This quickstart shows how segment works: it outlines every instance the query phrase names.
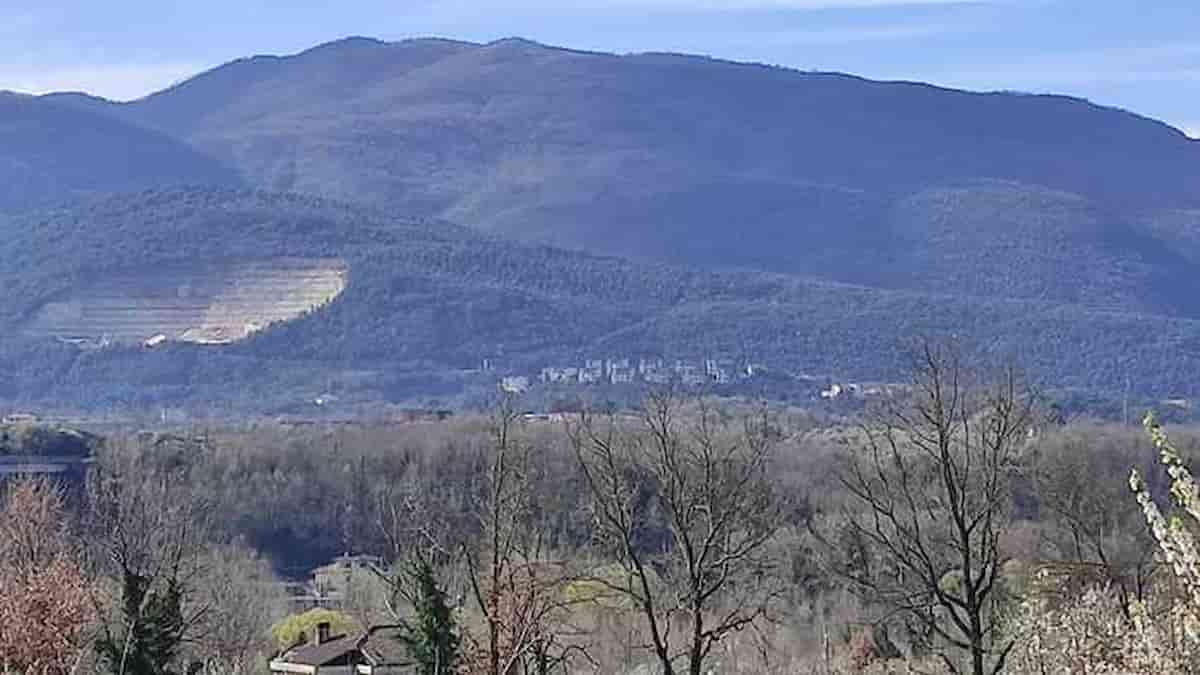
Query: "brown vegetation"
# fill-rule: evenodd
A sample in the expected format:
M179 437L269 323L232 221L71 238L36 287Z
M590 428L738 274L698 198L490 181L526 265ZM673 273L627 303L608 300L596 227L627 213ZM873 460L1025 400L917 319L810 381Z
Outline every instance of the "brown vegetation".
M148 635L169 636L170 647L151 654L173 672L256 673L276 650L268 629L285 616L307 608L288 602L277 572L301 576L314 564L344 553L378 556L384 563L338 607L363 626L409 619L415 606L403 573L415 559L433 565L462 636L462 671L489 675L580 672L719 672L723 673L978 672L1078 672L1088 664L1162 664L1163 672L1188 672L1186 600L1125 482L1127 469L1138 466L1150 503L1176 493L1135 430L1083 421L1043 424L1014 370L975 371L955 354L929 347L915 373L912 396L899 396L862 419L831 424L804 414L743 403L651 397L636 414L580 413L563 426L524 420L510 400L489 416L394 427L262 427L178 436L113 436L103 449L85 495L68 500L47 483L9 482L0 514L0 643L9 668L53 672L161 672L132 666ZM1179 457L1194 456L1200 436L1184 428L1175 433ZM94 659L96 638L114 648Z

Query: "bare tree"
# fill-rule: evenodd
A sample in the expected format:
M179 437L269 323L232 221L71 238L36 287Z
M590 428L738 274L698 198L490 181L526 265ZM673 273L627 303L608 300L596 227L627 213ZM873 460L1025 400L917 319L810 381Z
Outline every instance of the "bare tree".
M1046 523L1044 537L1057 553L1055 561L1042 564L1042 568L1060 581L1071 580L1072 584L1061 584L1060 591L1066 593L1074 586L1093 584L1112 587L1125 611L1125 619L1133 621L1130 609L1134 603L1147 601L1154 577L1165 571L1155 558L1152 536L1147 532L1138 505L1127 498L1128 486L1125 474L1131 464L1150 461L1138 452L1138 437L1131 431L1122 429L1115 433L1096 427L1083 427L1062 432L1040 444L1037 464L1033 472L1041 514Z
M1004 368L996 376L981 382L964 363L960 350L954 344L926 341L915 349L910 397L889 402L864 429L865 443L853 453L842 481L855 504L847 515L849 533L864 544L869 558L851 569L850 580L870 598L921 623L930 633L967 655L973 675L1001 672L1013 642L999 637L994 607L1004 555L1000 539L1010 525L1011 482L1018 456L1035 421L1033 399L1015 367ZM961 672L956 660L944 651L940 654L949 669Z
M775 561L767 545L783 525L783 504L771 479L775 435L766 410L735 422L702 400L692 415L684 415L682 401L667 391L649 396L635 421L627 422L612 414L603 419L586 414L567 429L590 490L598 535L620 564L624 579L599 578L594 581L629 599L644 618L652 652L666 675L682 672L698 675L719 641L765 618L777 595Z
M212 608L207 599L196 592L205 567L211 512L206 503L188 492L186 457L164 464L151 461L154 453L128 450L116 452L91 483L91 533L97 542L98 566L111 577L118 588L113 606L103 595L97 599L105 619L96 649L107 666L119 674L166 673L182 657L183 645L194 638Z
M464 547L470 594L484 621L486 636L475 656L468 654L468 670L493 675L524 673L544 674L565 665L575 655L586 655L579 645L564 643L562 633L570 630L563 622L570 603L560 591L573 578L565 565L549 559L544 527L539 522L536 505L539 480L545 480L544 464L539 447L529 442L519 434L520 418L512 396L504 396L494 408L490 424L491 450L473 511L481 534L481 545Z
M270 627L287 614L287 595L268 562L245 545L239 544L213 546L204 553L199 563L201 571L194 583L193 605L206 608L203 619L197 626L187 646L193 662L202 664L206 673L219 673L223 675L246 675L259 672L273 647L269 632Z

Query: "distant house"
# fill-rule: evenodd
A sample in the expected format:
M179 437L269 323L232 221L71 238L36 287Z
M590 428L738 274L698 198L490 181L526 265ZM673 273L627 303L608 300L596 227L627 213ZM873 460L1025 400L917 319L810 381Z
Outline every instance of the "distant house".
M508 376L501 379L500 388L507 393L513 393L517 394L524 393L530 388L530 381L528 377L522 376Z
M652 369L646 371L643 375L643 379L648 383L658 385L664 385L670 383L672 374L664 369Z
M698 386L703 384L708 381L708 377L697 367L693 365L681 362L677 362L675 369L675 373L678 378L679 382L685 386Z
M83 431L29 424L22 420L27 416L9 415L5 424L0 424L0 479L12 476L53 476L82 485L95 460L95 452L103 443L102 438Z
M625 384L634 383L636 376L636 370L631 367L625 366L613 366L610 370L610 379L613 384Z
M580 372L578 368L572 367L550 367L543 369L541 376L542 381L548 383L571 383L578 382Z
M384 563L381 557L366 555L344 555L337 558L332 562L317 568L313 572L313 583L321 589L343 591L356 576L369 576L384 569Z
M586 360L583 368L580 368L578 372L578 380L580 384L593 384L601 382L605 376L605 364L603 360Z
M820 393L821 398L826 399L837 399L843 394L843 387L839 384L833 383L826 389L822 390Z
M313 571L311 580L306 583L293 585L295 592L290 596L294 611L304 611L315 608L343 609L354 588L373 594L383 592L381 578L386 575L384 564L380 557L360 555L356 556L344 555L325 565L317 568Z
M633 367L629 358L609 358L606 363L606 375L611 378L616 371L623 370L632 370Z
M83 458L11 455L0 455L0 478L11 476L18 477L41 476L56 476L60 475L75 480L82 481L91 467L95 462L94 458L89 457Z
M418 672L418 667L399 638L399 626L376 626L359 635L331 635L330 623L323 623L318 626L312 639L308 642L289 649L270 662L270 672L274 674L319 675L412 675Z

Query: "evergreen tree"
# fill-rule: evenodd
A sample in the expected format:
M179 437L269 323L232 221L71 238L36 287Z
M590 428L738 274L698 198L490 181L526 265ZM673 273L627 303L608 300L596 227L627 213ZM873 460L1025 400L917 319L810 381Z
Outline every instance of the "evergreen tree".
M410 620L402 623L400 638L419 665L421 675L446 675L454 672L460 657L460 640L455 619L444 590L439 586L432 566L428 561L420 560L413 564L409 574L413 589L412 596L414 615Z
M161 589L152 589L149 578L134 574L125 574L122 587L122 620L115 631L107 628L97 640L96 649L100 661L112 672L127 675L175 675L171 667L183 637L185 623L181 607L182 594L177 584L171 582Z

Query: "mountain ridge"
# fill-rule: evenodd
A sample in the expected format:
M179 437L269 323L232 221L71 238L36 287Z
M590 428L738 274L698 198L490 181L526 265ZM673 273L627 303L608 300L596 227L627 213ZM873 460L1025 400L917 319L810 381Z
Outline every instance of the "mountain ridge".
M895 241L915 218L971 229L1000 197L1015 220L1051 225L1037 208L1051 192L1083 200L1065 233L1092 224L1082 245L1113 261L1108 268L1162 266L1174 280L1186 276L1170 254L1131 260L1114 242L1152 239L1169 234L1158 224L1200 207L1200 145L1164 123L1070 97L966 92L917 83L886 82L685 55L597 53L550 47L517 38L483 44L431 39L389 42L357 38L319 45L293 56L241 59L133 103L104 105L110 115L170 133L238 171L245 183L268 190L305 192L419 216L453 221L509 237L622 256L704 267L747 267L861 284L929 291L956 282L963 268L911 283L917 260L934 257L955 238ZM1021 284L987 290L992 295L1105 304L1100 291L1081 299L1070 278L1059 276L1034 289ZM1200 305L1177 294L1154 298L1133 287L1115 294L1148 300L1157 310L1200 316ZM957 194L950 206L920 200L920 194ZM998 248L1021 247L997 225ZM1072 257L1066 250L1045 269L1066 268ZM894 254L900 243L915 252L910 265ZM950 250L948 258L970 257L970 250ZM913 215L913 203L936 209ZM986 186L1006 184L1007 197Z
M1017 354L1036 377L1056 385L1115 392L1132 372L1138 392L1185 397L1200 392L1200 321L1144 313L1112 312L1056 303L877 289L754 271L709 271L638 262L510 241L439 223L408 220L326 200L256 191L179 189L122 195L75 209L21 216L0 245L6 264L0 272L0 372L5 373L0 395L19 400L60 400L90 406L232 401L250 407L293 403L357 372L379 373L373 381L354 385L386 400L415 393L389 384L392 379L432 381L491 358L510 372L535 372L542 367L586 358L655 355L685 359L730 358L766 364L780 374L802 372L873 381L897 377L902 369L899 347L912 336L956 334L991 357ZM115 346L94 351L20 334L47 304L87 296L76 292L143 275L160 289L152 311L171 311L172 285L161 277L173 268L239 260L259 265L290 258L336 258L347 262L347 286L331 303L221 348L169 343L153 348Z
M64 105L51 98L14 95L0 95L0 194L0 211L36 208L91 195L131 190L153 186L195 184L236 185L241 182L232 170L172 136L123 121L113 116L90 113L75 105Z
M201 378L185 365L201 359L241 359L250 372L275 359L297 359L326 374L340 358L375 369L456 369L502 354L525 366L597 351L690 353L753 351L791 368L883 377L897 341L921 332L973 334L991 349L1027 352L1034 366L1070 386L1108 388L1129 375L1135 353L1153 390L1189 391L1200 366L1193 358L1200 307L1200 145L1164 123L1071 97L972 92L664 53L618 55L550 47L517 38L482 44L430 38L393 43L352 37L291 55L240 58L138 101L118 104L82 94L0 98L0 135L5 131L4 104L43 111L37 125L64 114L90 130L111 125L178 150L177 168L203 166L234 188L127 192L172 181L174 176L119 158L134 142L74 148L64 166L88 166L84 177L114 175L104 163L124 161L130 179L97 186L60 180L42 191L75 201L53 212L3 218L4 213L44 204L0 204L0 224L8 233L0 279L13 301L0 305L0 324L17 325L40 305L98 277L127 272L130 266L261 255L347 258L351 272L347 292L329 306L209 357L174 347L154 354L76 355L59 351L47 370L78 384L81 364L125 363L137 373L153 361L163 382Z

